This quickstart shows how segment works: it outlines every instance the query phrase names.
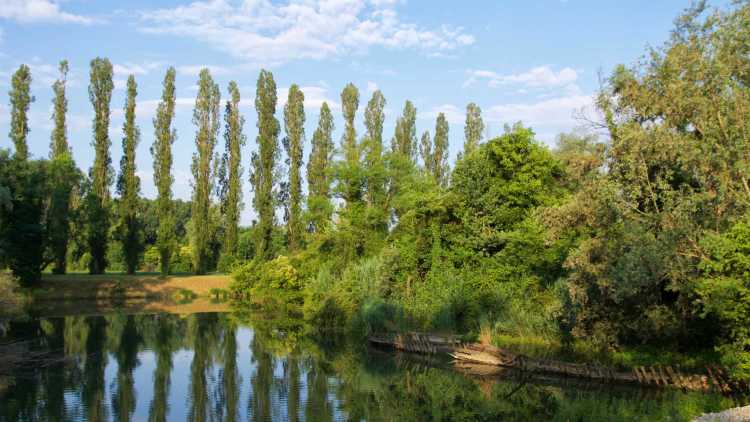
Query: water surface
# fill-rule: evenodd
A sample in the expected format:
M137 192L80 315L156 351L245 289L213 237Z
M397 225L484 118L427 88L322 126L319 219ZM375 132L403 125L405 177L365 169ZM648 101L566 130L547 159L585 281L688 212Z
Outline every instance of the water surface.
M213 312L184 315L144 311L134 314L116 313L51 317L33 317L11 322L0 342L23 341L16 346L25 356L38 355L37 363L17 366L11 370L0 368L0 420L7 421L94 421L117 420L152 421L227 421L242 420L271 421L301 420L314 421L353 420L373 421L550 420L556 421L687 420L704 412L723 409L741 404L718 395L605 386L570 380L526 376L510 371L500 376L478 377L459 372L444 360L422 357L369 348L331 335L310 334L310 328L293 319L266 319L248 314Z

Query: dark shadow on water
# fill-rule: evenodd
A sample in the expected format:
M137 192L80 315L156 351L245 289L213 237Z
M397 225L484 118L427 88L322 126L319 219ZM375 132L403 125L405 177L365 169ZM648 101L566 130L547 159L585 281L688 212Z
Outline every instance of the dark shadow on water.
M370 348L339 335L320 333L295 318L268 319L250 313L210 312L189 313L143 312L134 309L75 315L71 310L13 321L1 343L25 340L29 352L43 352L62 358L56 365L10 369L0 379L0 421L32 420L299 420L318 421L343 420L393 421L532 420L689 420L697 414L743 404L715 395L662 390L632 389L535 376L512 371L456 368L449 360Z

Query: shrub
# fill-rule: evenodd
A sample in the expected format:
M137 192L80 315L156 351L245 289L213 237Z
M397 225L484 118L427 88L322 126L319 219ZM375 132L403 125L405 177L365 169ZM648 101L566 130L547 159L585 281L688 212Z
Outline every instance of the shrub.
M282 255L273 260L266 262L260 262L256 260L246 262L235 266L232 275L233 280L230 289L235 296L244 297L249 297L256 293L271 290L279 290L296 291L300 290L301 285L301 281L297 271L288 257Z

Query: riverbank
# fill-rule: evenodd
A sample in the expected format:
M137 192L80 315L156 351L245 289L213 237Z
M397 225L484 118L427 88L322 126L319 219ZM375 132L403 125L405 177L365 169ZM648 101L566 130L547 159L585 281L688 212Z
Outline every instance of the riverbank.
M137 274L133 275L117 274L92 275L84 274L68 274L66 275L44 275L41 282L31 290L31 297L35 301L135 299L183 298L206 297L217 291L227 290L231 281L231 276L220 274L198 275L174 275L163 277L158 274Z

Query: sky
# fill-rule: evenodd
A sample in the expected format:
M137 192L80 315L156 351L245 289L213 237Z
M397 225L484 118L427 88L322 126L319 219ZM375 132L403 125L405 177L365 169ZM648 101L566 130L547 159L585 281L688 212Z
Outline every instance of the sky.
M62 58L70 61L68 134L76 163L86 172L94 160L91 125L93 114L88 95L89 62L96 57L107 57L113 62L115 83L110 128L112 160L117 171L122 145L126 78L133 73L138 84L136 115L142 133L136 159L144 197L155 198L150 147L154 140L152 119L161 94L161 84L168 65L177 68L177 104L175 122L178 138L174 146L175 197L190 198L190 161L195 148L195 126L191 123L199 69L208 67L222 91L222 102L228 98L227 85L232 79L240 86L247 144L243 149L243 168L248 169L250 153L256 149L255 84L261 67L272 71L279 90L277 116L283 124L283 107L290 84L298 83L305 95L307 154L322 102L327 101L335 115L335 141L339 141L343 124L339 93L349 81L360 89L357 133L364 134L364 106L374 90L381 89L387 101L383 140L390 142L396 120L407 98L418 108L417 133L434 132L436 114L444 112L450 125L450 157L452 162L464 143L464 110L469 101L480 105L489 138L501 134L504 125L520 121L534 130L539 140L553 147L556 135L583 125L580 116L597 119L593 100L602 80L618 64L632 65L641 60L649 47L658 47L668 39L675 18L690 4L689 0L489 0L484 1L416 0L161 0L0 0L0 148L10 148L8 91L12 74L23 62L31 67L35 100L30 109L29 150L34 157L48 157L51 130L52 84L58 76L57 65ZM243 225L252 221L251 193L245 170ZM217 151L223 151L223 136L218 137ZM729 0L711 4L724 7Z

